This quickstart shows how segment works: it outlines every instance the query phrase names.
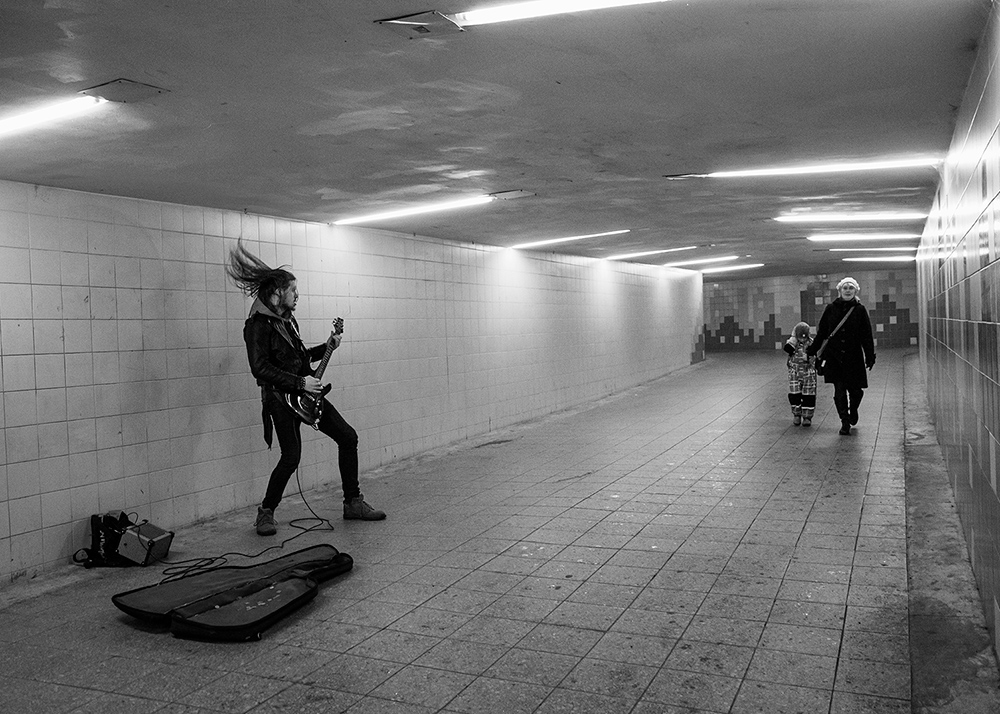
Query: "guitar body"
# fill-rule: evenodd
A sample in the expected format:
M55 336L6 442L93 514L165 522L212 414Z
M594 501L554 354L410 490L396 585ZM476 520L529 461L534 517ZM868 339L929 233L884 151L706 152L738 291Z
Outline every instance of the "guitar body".
M332 385L326 384L318 394L302 393L281 393L284 401L302 421L315 429L319 428L319 422L322 415L324 396L332 390ZM336 346L335 337L343 333L343 319L338 317L333 322L334 328L327 342L326 351L314 375L317 379L321 379L331 356Z
M319 394L294 394L286 393L282 394L284 401L303 422L317 429L323 411L324 396L331 390L332 385L326 384Z

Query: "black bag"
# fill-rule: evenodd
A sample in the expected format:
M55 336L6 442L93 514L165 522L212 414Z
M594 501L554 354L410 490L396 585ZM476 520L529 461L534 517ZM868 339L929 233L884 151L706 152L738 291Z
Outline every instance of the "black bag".
M92 515L90 520L91 532L91 547L78 550L73 557L73 561L87 568L100 567L128 567L135 564L130 560L118 554L118 550L121 539L126 530L134 524L129 515L118 510L104 514L98 514Z
M170 628L174 636L221 641L245 641L260 638L264 630L314 598L318 591L318 584L353 568L353 558L331 546L323 544L297 551L270 561L248 566L225 566L114 595L111 600L120 610L139 619Z

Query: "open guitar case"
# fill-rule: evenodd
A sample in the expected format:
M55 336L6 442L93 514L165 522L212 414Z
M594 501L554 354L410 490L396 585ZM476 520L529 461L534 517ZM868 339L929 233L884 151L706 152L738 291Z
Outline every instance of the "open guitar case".
M111 598L116 607L135 618L161 626L168 626L175 636L206 640L241 641L260 639L264 630L314 598L318 592L318 584L353 568L353 558L326 544L303 549L267 562L246 566L225 566L117 594Z

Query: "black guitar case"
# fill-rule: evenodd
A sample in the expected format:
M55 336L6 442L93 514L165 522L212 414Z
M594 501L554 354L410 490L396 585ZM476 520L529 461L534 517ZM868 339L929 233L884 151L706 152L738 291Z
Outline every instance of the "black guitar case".
M319 583L350 570L354 559L330 545L316 545L266 562L248 566L226 566L113 595L112 601L120 610L138 619L162 626L168 626L175 636L209 640L236 641L259 640L263 631L316 596Z

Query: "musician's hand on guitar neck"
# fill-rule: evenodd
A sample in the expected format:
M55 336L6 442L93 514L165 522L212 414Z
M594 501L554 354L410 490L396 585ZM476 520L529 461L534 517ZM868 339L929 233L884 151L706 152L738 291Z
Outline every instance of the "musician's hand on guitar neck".
M313 394L318 394L322 388L322 384L320 380L312 376L303 377L304 382L303 386L306 393Z

